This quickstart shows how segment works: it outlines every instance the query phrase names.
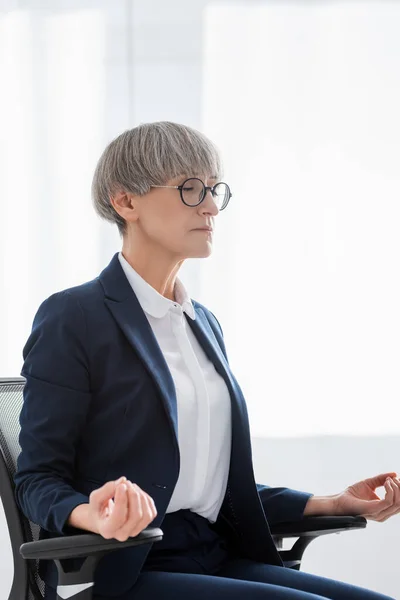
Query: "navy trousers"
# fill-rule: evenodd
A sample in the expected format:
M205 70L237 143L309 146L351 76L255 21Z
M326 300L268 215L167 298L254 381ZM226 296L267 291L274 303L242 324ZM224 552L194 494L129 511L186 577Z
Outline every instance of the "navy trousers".
M234 556L229 550L225 542L215 530L208 520L188 510L182 510L166 515L161 527L164 533L163 540L154 544L134 586L117 600L153 600L158 597L167 600L325 600L394 600L387 596L358 587L286 568L255 562ZM47 589L46 600L52 600L56 597L53 590ZM93 600L110 600L103 596L95 595Z

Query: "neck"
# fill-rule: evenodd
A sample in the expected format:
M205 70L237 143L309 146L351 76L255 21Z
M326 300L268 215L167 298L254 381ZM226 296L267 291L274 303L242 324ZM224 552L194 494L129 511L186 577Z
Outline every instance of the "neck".
M169 299L175 300L174 293L174 289L177 275L184 260L179 260L168 255L165 250L159 247L151 247L147 244L140 244L140 248L132 240L124 238L122 250L123 256L136 272L150 285L160 294Z

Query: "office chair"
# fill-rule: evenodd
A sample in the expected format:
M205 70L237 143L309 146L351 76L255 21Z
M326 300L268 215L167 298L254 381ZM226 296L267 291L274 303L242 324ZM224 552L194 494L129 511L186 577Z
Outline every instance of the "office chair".
M40 527L26 519L17 506L15 498L13 477L16 470L17 460L20 449L18 438L20 429L19 416L23 401L23 390L25 382L24 378L0 379L0 495L3 505L11 543L14 565L14 576L8 600L43 600L45 585L38 572L38 559L54 560L58 570L58 578L57 599L62 600L69 598L76 600L92 600L93 575L99 560L107 553L124 547L155 542L162 539L162 531L158 528L147 528L138 535L123 542L89 533L39 540ZM271 530L276 545L286 566L295 569L300 569L302 556L305 549L312 540L321 535L366 527L366 520L361 517L305 517L300 522L279 524ZM86 557L79 571L73 572L64 572L62 559ZM283 538L299 538L290 550L282 550Z

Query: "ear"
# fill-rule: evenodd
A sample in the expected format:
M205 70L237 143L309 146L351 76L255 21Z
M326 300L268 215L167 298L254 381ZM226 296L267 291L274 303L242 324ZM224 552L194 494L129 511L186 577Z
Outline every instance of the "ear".
M138 217L137 204L135 201L137 197L133 194L124 190L116 190L110 198L110 202L115 210L125 221L129 222L136 221Z

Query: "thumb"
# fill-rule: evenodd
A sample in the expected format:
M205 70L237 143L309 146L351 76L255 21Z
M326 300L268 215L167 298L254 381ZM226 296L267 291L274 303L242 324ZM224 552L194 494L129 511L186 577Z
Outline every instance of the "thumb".
M390 473L386 473L380 474L374 477L366 479L365 481L372 489L376 489L378 487L383 486L387 478L391 478L396 477L398 476L396 472L388 472Z
M95 490L91 494L91 502L96 506L100 506L109 500L114 496L117 485L126 482L126 477L122 476L117 480L108 482L101 487Z

